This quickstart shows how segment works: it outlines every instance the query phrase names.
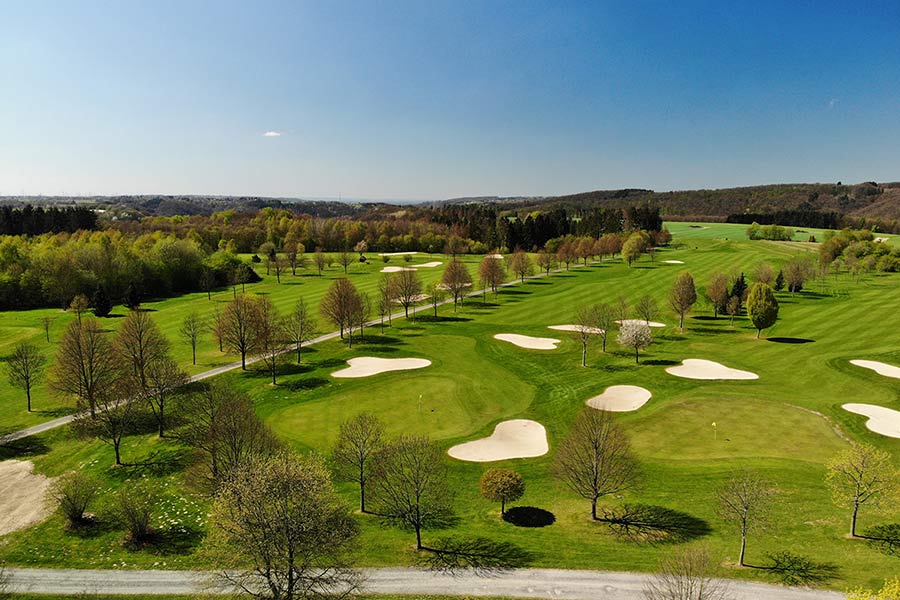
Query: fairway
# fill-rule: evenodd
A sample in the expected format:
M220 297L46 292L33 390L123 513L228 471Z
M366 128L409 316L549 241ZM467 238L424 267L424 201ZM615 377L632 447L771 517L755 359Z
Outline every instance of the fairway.
M694 524L685 544L708 544L723 576L772 582L765 570L734 568L740 537L715 514L716 490L735 470L751 466L779 485L773 528L749 539L748 562L761 565L771 553L787 550L839 566L836 577L819 585L841 590L854 585L877 585L900 568L900 561L846 536L848 512L833 505L824 482L825 464L856 439L889 451L900 464L900 441L868 431L865 417L841 409L848 400L897 408L897 381L850 364L854 358L900 365L900 330L889 326L900 298L899 275L871 274L855 284L848 275L831 277L799 294L779 293L780 321L759 339L746 317L715 319L701 300L681 331L666 299L677 273L688 270L701 292L714 271L751 273L761 260L777 265L810 246L700 235L726 226L713 224L701 231L673 222L674 244L629 267L619 260L607 260L505 288L495 297L468 299L456 313L451 305L384 329L371 326L351 350L337 340L308 348L300 365L288 357L273 388L265 371L231 372L219 378L253 397L258 412L284 442L301 451L329 452L342 421L365 411L378 415L389 434L427 434L444 449L491 436L499 422L523 418L544 426L550 451L544 456L480 464L448 458L457 520L442 529L426 529L423 536L432 540L456 534L475 534L515 543L533 555L533 566L651 571L665 547L617 538L606 525L589 520L590 505L554 480L550 471L554 450L587 400L614 386L640 386L653 395L647 403L615 416L628 432L641 466L641 484L636 490L600 503L606 508L629 502L662 507ZM79 466L103 476L113 488L134 475L151 477L165 492L166 518L186 529L184 544L164 555L124 550L116 530L82 538L64 533L58 515L33 528L10 534L0 546L0 556L14 565L185 568L204 562L197 552L208 508L201 494L183 486L185 449L147 434L128 438L123 451L128 461L166 464L166 468L136 467L110 469L111 449L60 430L0 450L0 458L33 459L38 472L51 476ZM579 305L625 299L633 307L645 293L657 299L662 327L653 329L654 342L635 365L634 352L619 346L611 335L606 355L597 340L589 347L586 368L581 367L581 344L573 332L551 331L557 348L537 351L494 338L502 333L546 339L550 326L572 322ZM477 480L488 466L512 467L523 475L528 490L516 505L548 510L556 520L545 528L518 527L499 518L499 507L480 497ZM409 564L415 560L411 533L384 526L376 517L358 515L363 537L354 560L365 566ZM300 295L316 307L327 284L341 273L333 269L325 277L305 276L277 285L271 277L247 290L267 294L285 312ZM172 341L180 363L189 362L189 349L175 337L180 320L189 310L212 311L204 294L146 304ZM417 358L432 362L425 368L343 379L331 376L354 357ZM703 380L675 377L665 371L687 359L703 359L759 375L753 380ZM21 403L7 401L13 392L4 386L1 422L10 429L39 419L22 415ZM365 291L374 292L382 262L353 266L350 277ZM12 314L11 336L43 335L36 327L41 311ZM867 508L860 515L860 529L900 520L896 505L879 514ZM207 337L194 372L235 359L219 354ZM339 486L349 504L356 503L356 488L350 483ZM441 276L441 268L420 270L426 282ZM218 292L213 300L228 301L231 290ZM479 257L466 257L473 274ZM36 406L51 402L39 394Z

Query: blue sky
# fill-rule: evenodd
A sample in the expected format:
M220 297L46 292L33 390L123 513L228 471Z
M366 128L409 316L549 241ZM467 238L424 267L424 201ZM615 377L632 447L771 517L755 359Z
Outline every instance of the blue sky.
M0 4L0 194L94 194L149 193L427 199L471 195L549 195L608 188L643 187L659 190L722 187L774 182L900 180L900 6L895 2L458 2L232 2L166 1L54 2L2 0Z

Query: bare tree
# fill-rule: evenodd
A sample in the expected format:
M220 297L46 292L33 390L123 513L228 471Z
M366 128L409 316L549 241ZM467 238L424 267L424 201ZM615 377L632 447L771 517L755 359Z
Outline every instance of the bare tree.
M49 316L42 316L41 321L47 343L51 343L50 335L50 331L54 318Z
M288 263L287 258L279 254L275 254L271 261L274 270L276 275L276 280L279 285L281 280L280 281L281 274L286 268Z
M441 450L426 437L405 435L385 448L376 465L374 500L377 505L377 513L400 525L415 530L418 551L423 549L421 531L430 525L445 522L450 512L450 490L447 480L446 466Z
M654 320L658 313L658 307L655 299L648 295L644 295L639 301L636 307L637 315L645 321L649 325L652 320Z
M565 264L567 272L569 269L571 264L577 260L576 249L574 245L570 242L566 241L559 246L557 253L557 260Z
M587 305L579 308L576 313L575 324L575 330L573 334L582 346L581 366L586 368L586 359L588 346L592 338L600 334L599 319L599 308L595 305Z
M900 472L893 465L889 454L870 445L858 444L841 453L829 463L826 481L831 491L834 503L841 507L851 509L850 535L855 537L859 509L863 506L877 506L885 502L895 502L900 488Z
M607 341L609 334L612 330L615 324L615 311L610 304L602 303L597 306L596 311L597 325L602 343L602 352L606 352Z
M211 293L216 284L215 274L214 274L213 270L205 266L201 270L199 283L202 290L207 293L208 300L211 300Z
M629 441L623 429L614 422L612 413L586 408L578 416L568 434L562 441L557 449L552 469L555 476L579 496L591 501L591 517L597 521L597 504L599 499L607 495L623 493L634 485L637 478L637 464L632 454Z
M175 361L168 357L164 357L149 364L146 371L146 383L142 393L148 403L157 422L159 438L165 437L166 411L170 398L176 394L179 389L186 385L190 381L187 373L180 369Z
M510 270L524 283L524 279L533 273L533 263L527 253L522 250L518 250L510 257L509 266Z
M214 313L213 318L209 324L210 333L212 333L218 344L219 352L224 352L224 336L225 324L222 311L221 310L218 302L214 304Z
M555 265L555 258L554 254L546 252L546 250L542 249L537 253L536 262L538 268L549 276L550 273Z
M325 254L321 250L317 249L314 254L313 261L317 269L318 275L321 276L323 271L326 267L328 260Z
M304 255L305 249L304 245L296 240L293 232L289 232L285 239L283 248L287 262L290 267L293 276L297 276L297 269L304 267L305 260Z
M684 331L684 320L686 315L697 301L697 296L693 278L688 272L682 272L677 277L670 295L670 305L680 317L679 326L682 331Z
M381 333L384 334L384 326L385 316L389 321L390 325L393 307L393 300L392 279L388 274L379 280L378 289L378 309L380 317Z
M166 356L169 350L169 343L150 316L150 313L140 310L134 310L129 312L119 329L115 344L116 349L131 366L134 374L142 387L146 387L146 369L149 364Z
M271 268L276 258L276 247L273 242L267 241L260 246L258 250L258 254L262 255L266 268L266 275L270 275Z
M88 408L93 416L99 404L108 394L120 375L115 352L103 329L95 318L89 317L82 320L71 321L63 334L55 361L51 368L50 386L56 393L75 398L79 408Z
M7 357L5 367L10 385L25 391L27 402L27 411L32 413L32 387L39 382L43 374L46 357L34 344L23 342L16 345L11 355Z
M764 262L760 262L755 269L754 278L755 282L759 283L763 283L772 287L775 277L775 272L773 268L770 264Z
M718 272L713 274L706 289L705 294L713 308L714 312L714 318L718 318L719 314L726 313L728 309L729 292L728 287L728 278L723 274Z
M454 311L456 311L458 303L461 303L466 293L472 287L472 279L470 274L464 263L463 263L455 257L448 265L443 274L442 283L445 288L453 298L454 306Z
M437 319L439 306L444 299L446 288L446 284L434 282L428 285L428 293L433 310L433 315L435 319Z
M421 300L422 292L422 283L416 270L402 270L393 277L393 286L392 286L396 301L400 303L403 307L407 318L409 317L409 308L413 306Z
M246 370L246 357L256 352L258 348L257 324L259 320L259 307L255 300L242 295L228 304L222 314L221 325L221 335L226 347L240 354L242 370Z
M619 332L617 338L618 343L623 346L634 349L636 363L639 363L639 351L652 345L652 334L648 325L644 322L628 320L621 323Z
M715 564L705 546L673 550L661 558L657 571L644 588L644 597L648 600L725 600L730 597L726 583L713 577Z
M77 294L72 300L67 310L75 313L78 321L80 322L82 318L82 314L88 310L90 306L88 299L84 294Z
M726 307L728 313L730 317L730 324L733 328L734 318L740 314L741 308L741 302L740 297L732 296L728 298Z
M238 468L222 487L213 507L209 546L218 563L226 567L218 574L222 579L254 597L287 600L315 598L341 598L356 591L361 580L359 574L349 567L348 556L359 530L334 489L327 470L320 458L281 453L269 458L252 458Z
M271 376L272 385L277 385L277 369L280 358L289 348L289 336L284 325L283 320L275 307L267 297L263 297L257 300L257 309L254 324L256 343L260 356Z
M360 340L364 338L364 330L366 323L370 320L372 307L369 295L365 293L360 293L358 302L354 305L351 317L351 325L349 329L349 337L348 346L352 348L353 338L353 330L355 326L359 331L359 336Z
M343 250L337 254L337 260L342 267L346 275L349 267L354 261L354 256L349 251Z
M734 474L731 478L718 492L719 508L720 517L734 526L740 531L741 541L739 560L739 566L745 566L745 554L747 537L750 532L763 530L767 527L771 510L771 501L776 492L775 486L753 471L747 470L740 473Z
M203 320L196 311L192 311L185 317L179 330L180 335L184 341L190 345L192 350L192 364L197 365L196 354L197 344L203 332L206 328L205 324Z
M494 293L496 301L499 288L503 283L506 277L505 269L502 258L498 258L494 255L488 255L483 259L479 266L479 276L481 284L485 291L485 301L486 299L486 291L488 288Z
M304 300L301 298L296 303L291 313L285 322L285 329L288 341L294 344L297 355L297 364L300 364L301 360L302 345L314 338L317 332L317 321L305 304Z
M322 314L340 329L341 338L344 339L345 330L353 326L353 319L361 302L360 295L353 283L344 277L336 279L331 285L321 301L320 310Z
M115 465L119 466L123 464L121 457L121 445L124 437L133 431L139 412L139 403L132 400L141 392L142 387L137 377L129 373L124 373L115 382L101 397L97 398L99 402L98 408L93 415L80 415L75 419L74 427L83 434L92 436L113 447L115 456ZM123 371L128 370L123 365Z
M337 474L343 480L350 481L358 484L360 493L360 511L366 513L366 486L373 474L374 464L384 447L383 426L376 416L369 413L362 413L353 418L349 419L341 424L338 439L332 455Z

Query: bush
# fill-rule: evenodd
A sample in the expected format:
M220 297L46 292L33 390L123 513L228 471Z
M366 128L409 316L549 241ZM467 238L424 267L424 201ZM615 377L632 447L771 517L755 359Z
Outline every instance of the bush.
M87 510L99 492L100 484L99 480L95 477L86 473L75 471L62 476L54 483L51 489L51 497L57 504L57 508L72 526L82 525L89 520L86 516Z
M157 499L156 494L143 482L123 486L118 493L118 513L122 523L127 529L127 541L133 545L139 546L153 537L154 531L151 524Z

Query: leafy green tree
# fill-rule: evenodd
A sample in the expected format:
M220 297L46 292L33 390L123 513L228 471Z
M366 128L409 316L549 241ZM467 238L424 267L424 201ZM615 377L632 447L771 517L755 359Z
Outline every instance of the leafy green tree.
M777 300L771 287L764 283L755 283L751 288L747 302L747 310L750 320L757 329L757 338L759 338L761 331L774 325L778 317L779 309L779 305Z
M850 535L855 537L859 510L863 505L876 506L883 503L895 501L900 484L900 473L893 465L889 454L870 445L860 444L842 452L829 463L826 482L832 493L832 498L835 504L841 507L851 509Z
M501 516L505 514L505 507L508 502L512 502L521 498L525 491L525 484L521 475L514 471L507 469L492 468L484 472L480 479L480 489L483 497L490 501L501 503Z

